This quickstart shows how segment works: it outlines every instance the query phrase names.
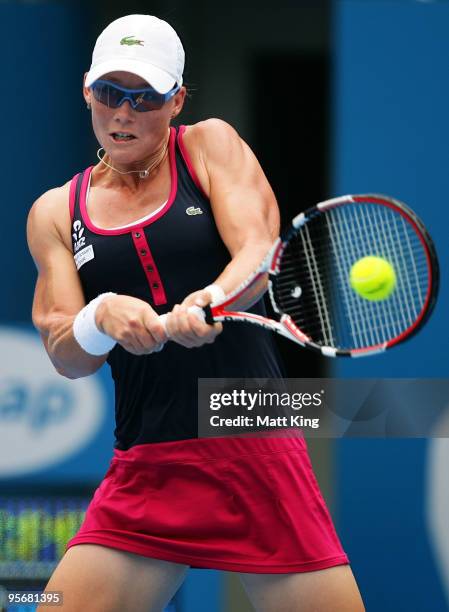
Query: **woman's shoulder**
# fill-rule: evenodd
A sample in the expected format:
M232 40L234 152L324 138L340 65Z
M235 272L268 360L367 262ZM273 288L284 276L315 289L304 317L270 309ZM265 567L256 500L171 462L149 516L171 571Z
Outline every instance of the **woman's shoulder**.
M64 201L66 204L68 209L68 200L70 189L71 179L64 184L57 187L51 188L38 197L33 204L32 209L36 210L38 209L42 214L59 215Z
M219 118L209 118L190 125L186 125L183 137L187 140L194 142L203 143L213 142L217 145L217 138L219 143L222 139L228 140L230 138L239 138L237 131L227 122Z
M227 122L217 118L211 118L185 127L182 137L184 145L195 169L205 193L210 194L210 176L207 168L211 164L226 165L235 153L241 150L243 142L236 130Z
M70 238L70 227L71 225L69 203L69 195L71 182L69 179L65 184L48 190L38 197L31 207L28 218L28 223L40 230L55 228L65 239Z

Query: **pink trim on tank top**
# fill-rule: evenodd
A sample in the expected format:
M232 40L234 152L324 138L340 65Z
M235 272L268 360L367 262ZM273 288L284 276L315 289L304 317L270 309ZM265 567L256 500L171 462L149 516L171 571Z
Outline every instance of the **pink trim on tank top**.
M138 221L125 228L119 229L107 229L97 227L91 220L88 214L87 208L86 195L90 177L94 166L87 167L82 183L80 195L80 210L83 221L90 231L97 234L106 235L119 235L132 232L134 230L145 227L155 222L162 216L168 212L175 199L177 191L177 175L175 149L175 128L171 127L170 130L169 151L169 155L171 182L171 187L169 197L164 207L157 214L153 216L144 223Z
M188 153L183 140L183 136L186 130L186 125L180 125L178 133L178 145L182 156L186 165L191 178L197 187L206 199L209 199L203 188L201 184L191 161L190 155Z
M70 219L73 223L74 216L75 204L76 190L77 182L80 172L73 177L73 178L70 185L69 200Z

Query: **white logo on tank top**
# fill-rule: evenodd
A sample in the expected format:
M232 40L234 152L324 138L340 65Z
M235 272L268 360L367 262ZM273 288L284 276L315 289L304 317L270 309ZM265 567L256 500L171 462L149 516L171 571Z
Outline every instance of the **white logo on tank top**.
M203 212L201 208L199 207L191 206L186 209L186 214L190 216L203 214Z
M73 223L73 232L72 236L74 244L73 248L74 252L74 258L77 269L78 270L86 263L94 258L94 251L92 245L85 246L86 238L83 234L84 234L85 229L82 225L81 221L77 220Z
M93 246L89 245L74 255L74 259L76 264L77 270L78 270L86 263L94 258L94 253Z
M73 224L73 228L74 232L72 235L74 242L74 251L75 253L81 248L85 245L84 229L85 229L82 225L81 221L77 220Z

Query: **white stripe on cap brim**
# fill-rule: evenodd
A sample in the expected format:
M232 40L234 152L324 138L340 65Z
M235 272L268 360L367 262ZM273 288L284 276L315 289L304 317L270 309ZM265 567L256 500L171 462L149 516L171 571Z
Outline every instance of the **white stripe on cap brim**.
M129 72L138 76L145 80L148 84L154 88L160 93L164 94L171 90L176 82L176 77L157 67L148 63L139 61L135 59L125 59L127 58L107 61L101 63L91 68L86 77L85 86L88 87L96 80L111 72L120 71ZM182 82L177 84L182 85Z

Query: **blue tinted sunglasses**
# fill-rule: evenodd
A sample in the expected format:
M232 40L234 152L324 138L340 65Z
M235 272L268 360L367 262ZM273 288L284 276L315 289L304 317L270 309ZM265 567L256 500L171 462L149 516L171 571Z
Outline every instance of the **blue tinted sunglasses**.
M90 85L94 98L99 102L111 108L118 108L123 104L125 100L128 100L134 110L138 112L145 112L158 110L179 91L180 86L176 84L173 89L164 94L158 93L155 89L151 87L139 89L130 89L122 87L115 83L104 80L98 80Z

